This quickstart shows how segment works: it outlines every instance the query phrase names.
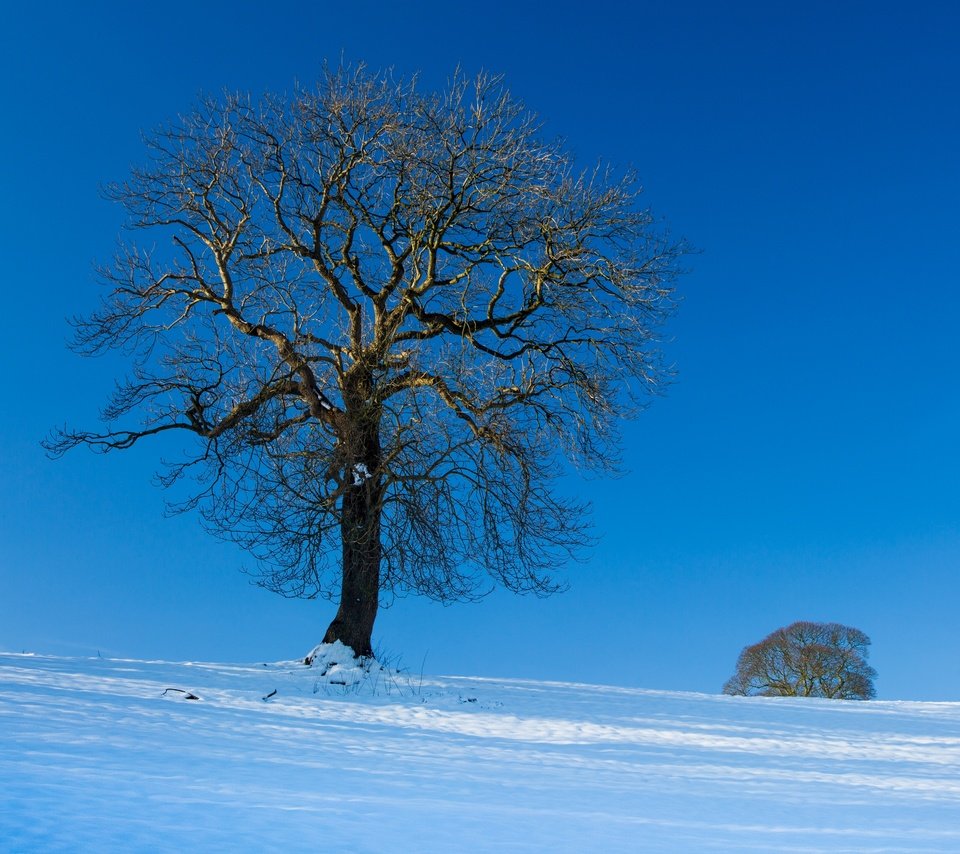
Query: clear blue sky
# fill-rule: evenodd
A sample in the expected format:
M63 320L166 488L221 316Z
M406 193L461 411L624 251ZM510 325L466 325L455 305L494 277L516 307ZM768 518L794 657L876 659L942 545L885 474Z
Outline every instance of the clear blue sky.
M653 211L702 250L681 283L684 299L666 351L680 373L668 394L625 430L626 476L577 485L593 503L600 543L587 564L569 569L570 592L546 601L498 595L478 605L445 607L407 598L381 614L375 639L414 669L448 672L622 683L652 688L718 691L743 646L796 619L837 620L871 635L880 698L960 699L960 653L955 616L960 598L960 105L960 7L953 3L500 3L276 3L84 4L32 13L6 3L0 44L4 265L3 419L0 424L0 649L176 659L274 660L299 656L319 639L334 610L328 603L287 601L249 585L238 550L207 538L193 517L163 518L163 492L150 484L159 450L151 445L101 458L80 449L55 464L37 444L53 425L95 426L97 412L123 363L116 357L85 361L65 350L66 317L89 310L98 296L91 264L111 254L122 215L98 196L98 184L123 176L142 156L139 133L188 107L199 91L279 89L312 80L323 60L361 60L441 85L455 66L496 71L586 163L599 157L638 167Z

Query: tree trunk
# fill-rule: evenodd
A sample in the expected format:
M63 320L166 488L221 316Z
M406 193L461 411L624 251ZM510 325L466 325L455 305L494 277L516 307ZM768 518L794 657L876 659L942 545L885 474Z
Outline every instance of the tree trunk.
M373 656L372 633L378 609L380 581L382 490L379 471L380 456L379 423L369 421L357 427L346 447L348 451L344 475L348 484L343 498L340 523L342 544L342 582L339 608L323 639L324 643L340 642L352 648L357 656Z

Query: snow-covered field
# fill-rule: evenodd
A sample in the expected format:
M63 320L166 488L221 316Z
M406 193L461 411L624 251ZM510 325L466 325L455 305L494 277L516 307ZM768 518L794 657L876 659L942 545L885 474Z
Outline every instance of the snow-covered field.
M327 648L311 668L297 662L246 665L64 658L0 653L0 851L309 851L313 852L522 851L960 851L960 704L752 699L516 680L402 675L376 669L360 670L336 648Z

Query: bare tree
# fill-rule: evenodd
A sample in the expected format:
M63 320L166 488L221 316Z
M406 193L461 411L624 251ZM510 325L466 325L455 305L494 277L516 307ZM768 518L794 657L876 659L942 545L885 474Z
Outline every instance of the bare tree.
M745 648L740 654L734 676L724 685L723 693L737 695L824 697L839 699L871 699L876 695L873 682L877 672L866 662L870 640L861 630L834 623L820 623L800 621L777 630L758 643Z
M617 467L617 418L632 415L664 379L654 331L672 307L671 285L683 247L664 238L637 204L636 179L601 169L577 173L561 143L543 141L537 120L492 77L454 78L441 94L359 68L327 69L315 89L284 97L210 99L146 138L150 163L107 191L129 213L129 229L167 240L149 252L130 240L102 273L110 292L94 315L75 321L75 348L86 355L116 348L131 356L132 372L105 407L105 432L60 430L45 443L53 456L82 444L102 452L130 447L145 437L173 431L193 437L192 449L160 474L165 486L192 475L197 484L178 509L198 508L210 530L245 547L258 561L258 584L288 596L339 598L339 609L325 636L367 656L380 598L412 591L446 601L483 595L494 581L514 591L546 594L559 588L553 568L589 541L584 505L557 495L552 486L565 461L601 471Z

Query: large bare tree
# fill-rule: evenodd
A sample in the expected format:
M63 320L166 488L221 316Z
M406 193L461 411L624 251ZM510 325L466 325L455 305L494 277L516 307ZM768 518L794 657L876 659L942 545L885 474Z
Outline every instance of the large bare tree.
M285 97L203 99L193 111L148 136L149 163L107 191L129 213L129 229L146 233L149 243L126 242L102 275L110 291L94 315L76 321L75 348L88 355L115 348L131 356L131 373L106 406L104 432L60 430L46 444L54 456L80 444L102 451L128 448L148 436L174 431L192 436L191 451L162 471L165 485L193 475L197 482L181 508L198 508L211 531L240 544L257 559L258 583L287 596L339 598L339 609L325 636L368 656L380 597L414 591L441 600L468 598L488 590L491 579L514 591L548 593L559 587L553 569L587 542L585 506L558 495L553 484L565 461L602 471L617 466L616 420L632 414L664 380L654 332L671 307L671 285L683 247L666 239L637 205L637 182L602 169L578 173L561 143L543 140L538 121L492 77L454 78L440 94L357 67L326 70L316 88Z

